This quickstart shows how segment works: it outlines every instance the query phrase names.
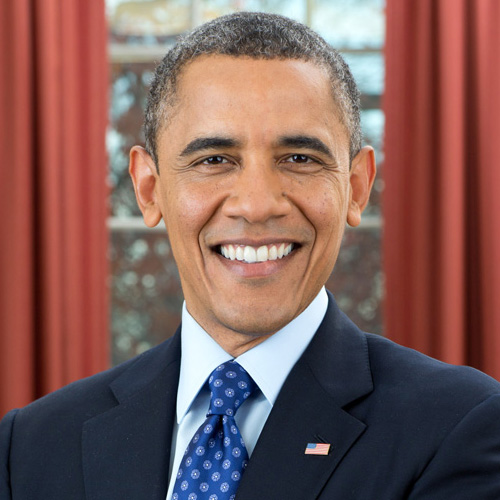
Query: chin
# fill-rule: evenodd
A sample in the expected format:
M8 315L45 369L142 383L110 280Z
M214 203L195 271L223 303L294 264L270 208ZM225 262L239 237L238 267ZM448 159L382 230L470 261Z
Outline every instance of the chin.
M227 328L235 332L255 338L272 334L278 331L291 321L295 316L291 314L283 314L283 310L278 318L276 315L276 308L275 310L262 312L256 311L241 313L236 313L230 316L226 314L219 321Z

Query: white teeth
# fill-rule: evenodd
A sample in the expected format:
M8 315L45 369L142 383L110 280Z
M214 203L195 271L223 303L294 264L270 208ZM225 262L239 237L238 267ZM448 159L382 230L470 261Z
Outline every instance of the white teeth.
M249 263L254 263L257 259L257 253L255 249L253 247L249 246L245 246L244 249L244 260Z
M267 245L263 245L257 248L251 246L235 245L221 245L220 252L226 259L244 261L249 263L262 262L280 259L290 254L295 245L282 243L279 246L274 244L269 246Z
M284 254L285 245L283 242L279 247L277 252L278 256L278 258L282 258Z
M262 262L267 261L268 259L268 250L267 246L263 245L265 246L260 246L257 250L257 255L256 253L257 261Z
M276 246L273 245L269 250L269 260L276 260L278 256L278 252Z

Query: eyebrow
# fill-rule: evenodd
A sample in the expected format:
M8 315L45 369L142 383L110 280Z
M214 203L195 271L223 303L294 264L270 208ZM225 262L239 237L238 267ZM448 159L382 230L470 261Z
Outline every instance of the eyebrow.
M242 144L235 139L224 137L215 136L213 137L205 137L197 138L188 143L179 156L184 157L197 152L209 149L226 148L238 147ZM310 149L326 155L333 159L334 155L324 142L315 137L303 135L295 135L291 136L283 136L278 139L277 145L283 147L289 147L303 149Z
M308 136L302 135L296 135L292 136L284 136L279 138L277 142L278 146L290 147L304 149L310 149L326 155L330 157L330 158L334 158L334 156L326 144L319 139L315 137Z
M179 157L184 157L189 155L203 150L221 148L229 148L238 146L239 142L231 138L219 137L204 137L195 139L188 144L180 154Z

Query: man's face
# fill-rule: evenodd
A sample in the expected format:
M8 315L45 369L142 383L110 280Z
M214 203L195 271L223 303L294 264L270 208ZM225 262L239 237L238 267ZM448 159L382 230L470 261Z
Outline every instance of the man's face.
M158 139L159 176L144 151L132 152L131 171L139 201L147 223L152 226L163 216L180 275L187 308L201 326L223 345L226 338L261 339L283 327L306 308L329 277L337 258L346 220L355 225L365 202L359 203L349 167L349 137L338 118L326 72L313 63L293 60L259 60L226 56L202 56L185 67L178 82L178 98L167 126L160 133ZM142 164L145 174L134 173L134 163ZM141 199L141 179L148 193Z

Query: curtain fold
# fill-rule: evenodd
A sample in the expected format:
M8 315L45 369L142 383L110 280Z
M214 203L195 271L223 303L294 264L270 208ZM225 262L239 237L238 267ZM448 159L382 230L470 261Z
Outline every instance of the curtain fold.
M108 364L107 232L105 224L107 209L105 134L107 122L108 66L107 57L107 32L104 1L70 2L63 0L8 0L0 5L0 65L2 72L0 83L1 154L2 160L0 190L0 232L2 240L0 253L0 413L29 402L72 381L106 368Z
M492 0L387 0L386 89L384 104L386 117L385 140L385 187L383 208L385 221L383 245L386 286L385 318L388 337L447 362L472 365L500 379L500 170L496 164L496 150L500 137L500 2Z

